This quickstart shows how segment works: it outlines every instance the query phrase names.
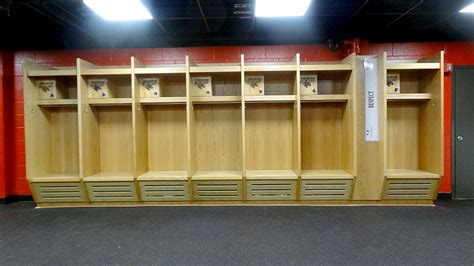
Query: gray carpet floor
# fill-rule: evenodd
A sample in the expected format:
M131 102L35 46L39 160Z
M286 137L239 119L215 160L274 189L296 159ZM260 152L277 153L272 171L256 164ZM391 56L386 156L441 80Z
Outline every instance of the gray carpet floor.
M159 264L164 265L474 265L474 201L438 201L435 207L165 207L107 208L33 209L33 203L27 202L0 205L0 265L82 265L86 264L141 265Z

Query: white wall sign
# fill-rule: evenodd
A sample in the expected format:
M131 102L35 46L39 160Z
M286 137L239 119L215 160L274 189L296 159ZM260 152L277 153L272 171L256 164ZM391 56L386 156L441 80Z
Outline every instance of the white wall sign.
M364 60L365 80L365 130L366 142L379 142L379 107L378 86L379 82L378 77L378 67L377 58L373 57L374 58L367 58Z

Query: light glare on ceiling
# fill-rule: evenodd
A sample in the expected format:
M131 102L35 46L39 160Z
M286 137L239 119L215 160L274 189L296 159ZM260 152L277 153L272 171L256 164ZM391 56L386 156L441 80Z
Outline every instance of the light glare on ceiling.
M256 0L255 17L282 17L303 16L306 12L312 0Z
M474 3L473 3L460 10L461 13L474 13Z
M140 0L84 0L84 3L100 16L106 20L116 21L145 20L154 19L150 13L141 2Z

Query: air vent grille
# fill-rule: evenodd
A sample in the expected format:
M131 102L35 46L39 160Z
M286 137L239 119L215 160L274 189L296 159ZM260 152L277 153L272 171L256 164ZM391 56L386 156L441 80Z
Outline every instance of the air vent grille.
M296 180L261 180L256 181L247 181L247 199L250 200L296 200Z
M140 187L141 197L143 201L181 201L190 199L188 181L140 181Z
M242 200L242 181L193 181L193 196L195 200Z
M319 179L317 180L303 180L301 183L301 200L347 200L351 198L352 190L352 180L343 180Z
M89 195L91 201L95 202L110 201L137 201L137 195L135 186L135 182L87 182L86 184Z
M38 202L44 203L63 202L85 202L86 200L84 187L81 183L77 182L50 183L49 183L32 183L32 187L37 198Z

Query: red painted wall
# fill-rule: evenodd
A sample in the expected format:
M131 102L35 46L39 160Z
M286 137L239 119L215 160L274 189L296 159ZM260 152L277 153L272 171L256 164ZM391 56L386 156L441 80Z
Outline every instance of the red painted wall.
M12 176L7 177L11 170L13 165L10 159L14 157L11 153L12 149L11 140L13 139L10 134L11 130L8 130L14 127L12 116L13 112L11 112L13 104L9 99L13 98L12 94L13 80L13 53L0 50L0 199L12 194L11 185L14 179Z
M7 170L6 176L0 176L0 198L2 198L2 192L6 190L6 195L29 195L30 192L25 179L24 117L23 100L22 63L26 60L32 60L38 63L54 66L74 66L76 58L81 58L99 65L130 65L130 56L135 56L145 63L150 64L164 64L183 63L185 55L189 55L196 63L239 62L241 54L245 54L245 58L250 62L268 62L291 61L296 53L300 53L302 61L333 61L340 60L346 56L348 49L342 49L337 52L331 52L323 45L288 45L286 46L254 46L175 48L120 49L112 50L45 51L19 52L14 53L14 62L9 66L14 72L14 81L1 91L14 91L8 101L1 101L0 106L9 101L14 103L10 113L5 116L5 120L13 119L11 130L7 130L7 137L0 140L7 140L12 144L7 153L12 155L7 157L11 159L7 162L14 167ZM374 55L386 51L390 59L415 59L435 53L441 50L446 51L446 62L458 65L474 64L474 42L454 43L400 43L374 44L366 42L360 42L360 53ZM445 78L445 174L440 187L440 192L451 192L451 73L446 73ZM2 191L2 182L10 182L9 189L5 190L5 184Z

